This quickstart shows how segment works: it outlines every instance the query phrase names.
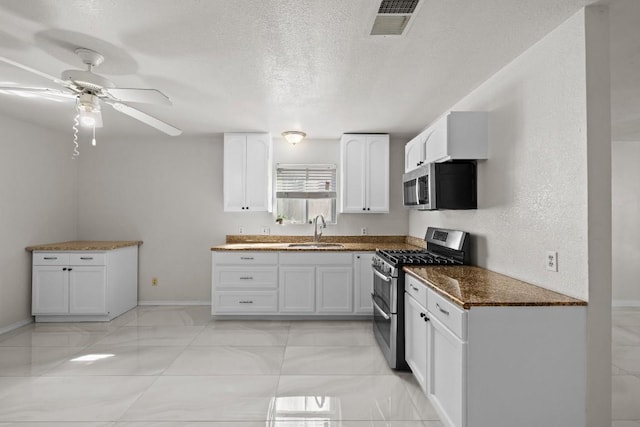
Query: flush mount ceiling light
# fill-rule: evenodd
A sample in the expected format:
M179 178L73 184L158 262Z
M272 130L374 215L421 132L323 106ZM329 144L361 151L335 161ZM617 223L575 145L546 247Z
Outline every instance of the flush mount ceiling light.
M282 135L285 140L293 145L295 145L300 142L306 137L306 133L301 131L284 131L286 132L282 132Z

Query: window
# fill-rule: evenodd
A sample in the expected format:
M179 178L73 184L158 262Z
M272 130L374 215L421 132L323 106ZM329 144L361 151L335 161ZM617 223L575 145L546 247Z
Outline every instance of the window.
M278 164L276 168L276 213L278 222L293 224L305 224L310 222L318 215L323 215L327 223L336 224L336 166L328 164Z

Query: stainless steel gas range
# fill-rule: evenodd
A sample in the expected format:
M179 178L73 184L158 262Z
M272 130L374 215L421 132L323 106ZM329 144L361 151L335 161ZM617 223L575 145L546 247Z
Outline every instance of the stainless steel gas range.
M396 369L408 369L405 359L404 350L404 300L403 296L405 281L405 274L402 268L408 265L414 266L435 265L455 265L470 264L469 237L468 233L461 231L428 227L425 235L426 249L420 250L377 250L372 265L374 282L372 298L374 307L373 328L375 337L391 368Z

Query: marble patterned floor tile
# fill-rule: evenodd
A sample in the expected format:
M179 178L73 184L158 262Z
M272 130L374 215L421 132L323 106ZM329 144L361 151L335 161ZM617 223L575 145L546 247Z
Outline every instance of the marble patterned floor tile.
M442 422L438 421L423 421L423 426L426 427L445 427L445 426Z
M63 326L57 325L30 325L8 334L0 339L0 347L84 347L92 344L106 336L108 332L104 330L93 331L71 325L67 326Z
M283 375L392 375L393 371L389 368L385 358L377 346L355 346L349 347L345 346L327 347L299 347L287 346L281 371Z
M413 375L409 372L405 373L397 373L398 378L403 381L404 384L408 391L410 397L415 406L420 414L420 419L423 420L438 421L440 418L436 410L422 389L420 385Z
M0 347L0 376L39 376L67 360L72 355L79 351L84 347Z
M375 339L371 327L364 328L360 325L352 325L354 326L330 329L324 328L312 328L308 327L302 328L292 328L289 334L288 345L293 346L372 346L376 345Z
M612 322L614 326L621 325L640 325L640 308L614 308L612 311Z
M244 330L253 331L276 330L276 331L285 329L287 330L291 327L292 321L274 320L239 320L213 319L206 327L218 330Z
M45 376L89 376L112 375L135 375L139 376L150 375L161 375L175 360L182 351L184 347L166 346L115 346L93 345L84 349L46 373Z
M296 420L283 420L269 421L268 427L425 427L422 421L377 421L339 420L309 419L303 420L300 419ZM443 427L445 426L432 425L426 425L429 427Z
M291 330L299 330L310 329L317 330L322 329L330 331L343 330L352 330L356 329L365 330L372 330L372 320L300 320L298 321L291 322Z
M205 325L211 322L211 310L210 306L143 306L138 308L136 317L124 326L200 326Z
M192 346L286 346L289 334L289 327L271 328L260 329L254 328L230 329L214 328L207 326L191 343Z
M103 377L66 377L0 378L0 422L35 421L77 421L89 422L117 420L140 396L155 381L157 377L129 376L107 376Z
M626 421L613 421L612 423L612 427L640 427L640 420L636 421L628 421L624 420Z
M71 422L65 421L63 422L27 422L5 423L0 422L0 427L113 427L115 423L111 422Z
M403 382L397 377L392 375L372 376L290 376L282 375L278 386L277 399L271 407L270 419L276 419L289 413L291 408L299 410L295 413L300 417L305 408L310 408L314 417L320 415L324 418L332 420L393 421L420 421L420 415L411 400L408 392Z
M640 325L618 325L612 327L612 341L614 346L640 346Z
M285 347L260 347L218 346L216 347L187 347L166 370L163 375L177 375L181 376L194 375L279 375L283 360Z
M636 375L640 374L640 346L614 346L612 350L612 365L629 374Z
M640 378L632 375L612 376L612 420L640 420Z
M272 398L275 394L278 382L278 376L201 376L178 377L164 376L159 378L126 412L120 419L120 421L233 421L264 421Z
M266 422L264 421L247 422L239 421L224 421L218 422L214 421L202 422L176 421L162 422L154 421L148 422L126 421L124 422L118 422L113 425L113 427L266 427Z
M137 345L160 346L188 346L193 340L204 328L204 326L124 326L105 336L94 344L103 345Z

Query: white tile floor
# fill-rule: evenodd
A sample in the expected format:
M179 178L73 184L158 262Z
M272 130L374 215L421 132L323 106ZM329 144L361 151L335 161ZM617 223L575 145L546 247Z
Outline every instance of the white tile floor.
M411 375L390 370L375 343L369 321L211 321L210 307L139 307L108 323L32 324L0 336L0 426L39 427L148 427L152 426L275 427L442 427L437 415ZM634 354L620 354L621 361L633 358ZM632 361L621 364L632 368Z
M614 309L612 319L613 324L612 373L612 427L640 427L640 308L632 309Z
M32 324L0 336L0 427L152 427L206 426L217 427L321 427L442 427L436 413L410 374L398 373L389 369L375 343L369 322L297 321L212 321L208 307L139 307L108 323ZM640 427L640 309L613 309L612 427ZM104 355L101 360L81 360L86 355Z

